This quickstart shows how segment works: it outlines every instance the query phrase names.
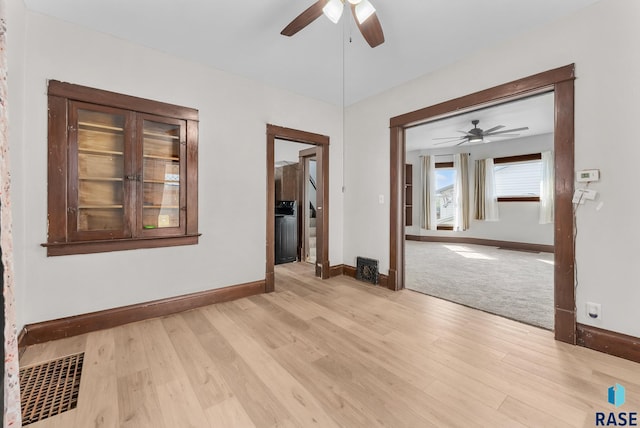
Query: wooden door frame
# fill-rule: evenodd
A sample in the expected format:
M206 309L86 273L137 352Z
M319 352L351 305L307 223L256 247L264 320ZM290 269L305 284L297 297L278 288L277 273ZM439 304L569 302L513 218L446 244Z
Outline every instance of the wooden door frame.
M265 292L271 292L275 290L274 264L275 260L275 227L274 223L275 211L274 152L276 139L319 146L319 155L317 161L317 170L321 173L322 180L318 180L317 194L322 198L322 205L317 206L317 210L322 210L321 221L317 223L317 233L318 237L316 259L316 275L326 280L330 275L330 268L328 252L329 246L329 136L267 124L267 148L266 165L267 175L266 246Z
M307 182L306 180L309 175L309 161L313 158L317 159L320 155L320 148L318 146L311 148L299 151L300 178L299 181L301 184L299 190L299 199L302 203L299 205L298 230L299 241L298 250L300 261L306 261L306 254L310 249L308 246L308 239L307 232L309 227L308 214L308 200ZM317 253L317 239L316 241L316 255ZM316 197L316 206L318 206Z
M574 95L575 63L554 69L398 116L390 118L390 235L388 287L393 290L404 289L405 258L404 251L405 234L404 201L405 129L439 118L548 91L554 91L555 126L554 131L555 184L554 270L554 295L555 339L570 344L576 344L576 322L574 276L574 223L572 199L574 188Z

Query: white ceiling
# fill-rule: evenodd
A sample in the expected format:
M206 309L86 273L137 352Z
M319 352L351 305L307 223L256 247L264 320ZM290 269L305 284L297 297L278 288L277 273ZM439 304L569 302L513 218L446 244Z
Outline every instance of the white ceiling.
M455 146L460 141L434 140L434 138L449 137L461 137L465 135L458 131L466 132L473 128L471 121L476 119L481 121L477 127L486 130L498 125L506 126L498 131L526 127L530 129L517 132L521 138L542 134L552 133L554 129L554 96L552 91L543 94L532 96L518 100L468 112L427 123L406 130L406 151L437 149ZM491 142L506 141L513 138L494 136L485 139L484 143ZM484 144L482 143L464 143L465 147L475 144Z
M347 10L339 24L335 25L323 16L291 38L280 36L280 31L295 17L316 0L24 0L29 9L75 23L181 57L338 105L348 105L447 65L473 52L554 20L598 1L587 0L372 0L385 33L385 44L373 49L363 40Z

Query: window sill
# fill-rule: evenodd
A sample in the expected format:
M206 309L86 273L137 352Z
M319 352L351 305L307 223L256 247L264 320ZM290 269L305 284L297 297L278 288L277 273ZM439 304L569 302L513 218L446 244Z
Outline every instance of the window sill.
M156 248L187 245L197 245L200 234L193 234L191 235L185 235L164 237L119 239L96 241L71 242L51 243L44 243L40 245L47 248L47 257L78 254L86 254L106 252L127 250L149 248Z

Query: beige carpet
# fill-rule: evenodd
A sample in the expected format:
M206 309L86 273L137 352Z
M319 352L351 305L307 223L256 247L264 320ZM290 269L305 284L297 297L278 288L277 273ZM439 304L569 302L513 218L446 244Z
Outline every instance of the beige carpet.
M502 249L490 246L428 242L406 241L406 251L405 286L409 289L551 330L553 329L553 253L534 253Z

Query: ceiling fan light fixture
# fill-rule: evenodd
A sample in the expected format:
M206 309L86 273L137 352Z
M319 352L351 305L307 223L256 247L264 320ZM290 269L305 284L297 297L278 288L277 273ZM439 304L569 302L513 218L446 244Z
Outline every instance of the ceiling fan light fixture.
M323 8L322 10L325 16L335 24L337 24L342 14L344 6L343 2L340 0L330 0Z
M374 14L376 10L371 3L367 0L360 0L355 7L356 16L360 24L363 24L370 16Z
M476 143L484 141L482 136L471 136L468 141L471 143Z

